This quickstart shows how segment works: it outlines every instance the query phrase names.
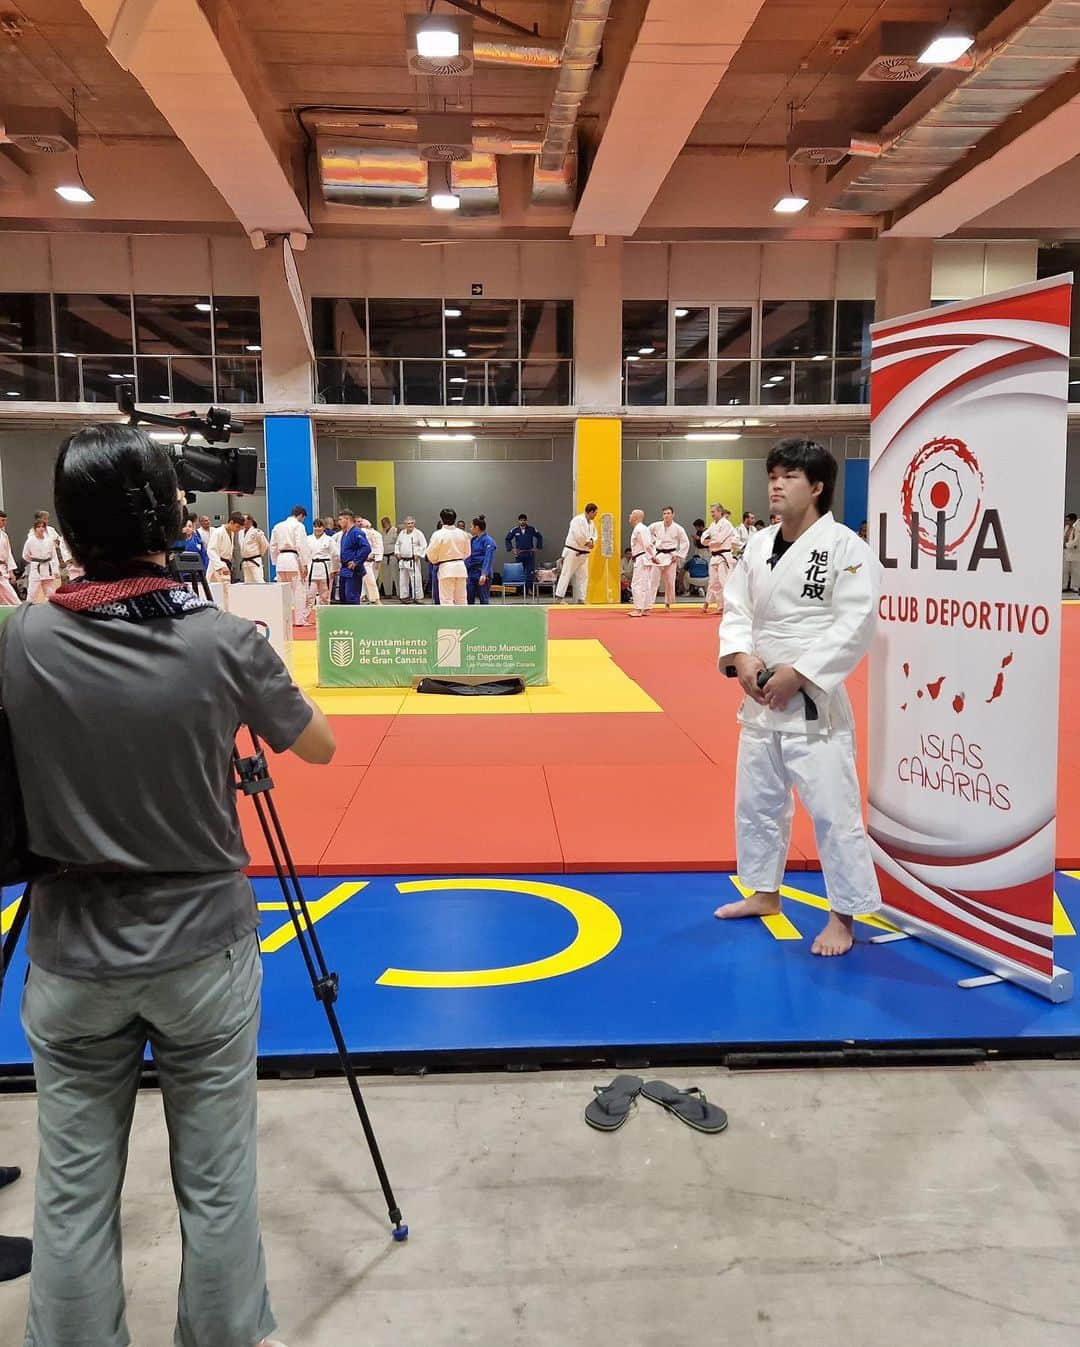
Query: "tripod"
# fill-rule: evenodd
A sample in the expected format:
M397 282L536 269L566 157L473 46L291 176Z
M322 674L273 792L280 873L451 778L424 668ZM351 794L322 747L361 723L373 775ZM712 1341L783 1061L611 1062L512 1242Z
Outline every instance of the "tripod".
M409 1231L398 1208L334 1006L339 993L339 975L329 971L275 805L269 793L273 787L264 751L255 732L250 730L253 748L252 756L243 757L234 749L234 766L237 789L251 798L293 926L315 997L323 1006L341 1065L365 1136L393 1226L392 1238L400 1243L407 1239Z

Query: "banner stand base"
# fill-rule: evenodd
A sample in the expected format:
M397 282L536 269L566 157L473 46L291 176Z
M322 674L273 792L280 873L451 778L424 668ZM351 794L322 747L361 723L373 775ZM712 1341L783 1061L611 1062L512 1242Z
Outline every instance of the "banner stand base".
M956 985L963 990L976 989L1001 983L1006 980L995 973L958 980Z
M888 932L871 937L869 943L874 944L886 944L906 940L910 938L906 932L900 931Z
M997 979L1014 983L1054 1003L1061 1003L1072 999L1074 992L1072 972L1054 965L1052 977L1044 977L1032 970L1002 957L997 957L957 936L953 936L905 912L883 905L878 914L896 927L900 933L915 937L979 967L985 968ZM990 985L981 979L964 980L969 985Z

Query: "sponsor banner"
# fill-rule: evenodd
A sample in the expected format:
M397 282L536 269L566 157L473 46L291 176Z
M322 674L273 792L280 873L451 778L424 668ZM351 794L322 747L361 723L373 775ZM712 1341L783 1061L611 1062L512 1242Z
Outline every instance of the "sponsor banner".
M870 533L885 569L877 635L871 656L869 830L887 915L901 927L1059 1001L1071 995L1071 976L1054 964L1053 918L1060 642L1060 522L1063 516L1072 276L1061 276L998 295L965 301L872 325Z
M415 676L521 676L529 686L547 684L547 610L538 606L405 607L333 606L317 608L318 686L335 688L409 686Z

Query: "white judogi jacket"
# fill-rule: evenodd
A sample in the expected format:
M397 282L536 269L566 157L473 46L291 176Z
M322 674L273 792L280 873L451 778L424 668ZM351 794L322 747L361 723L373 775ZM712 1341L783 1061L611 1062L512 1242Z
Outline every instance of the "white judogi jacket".
M1069 561L1080 560L1080 523L1065 526L1063 537L1064 560Z
M662 520L649 525L649 530L653 539L657 555L655 564L661 567L666 567L678 562L684 562L689 553L690 545L689 538L684 528L675 520L666 528Z
M294 515L273 526L270 538L270 556L278 572L285 574L297 573L308 566L310 540L303 523Z
M6 530L0 530L0 578L9 579L15 568L14 560L9 537Z
M321 580L329 580L335 568L334 561L334 538L324 532L321 536L312 536L309 540L309 555L310 559L309 576L310 581Z
M212 529L206 545L210 564L210 577L223 568L227 571L231 570L231 563L233 555L234 537L223 524Z
M60 567L57 551L57 543L58 535L49 536L49 530L44 538L40 538L31 530L27 537L22 553L23 559L30 567L30 575L40 580L60 577Z
M395 556L395 545L399 530L393 524L391 527L379 533L382 540L384 558L391 558Z
M331 559L331 573L336 575L341 569L341 542L343 535L339 530L330 539L332 552Z
M399 531L395 544L395 553L399 561L410 561L416 559L422 559L426 554L428 543L424 533L418 528L414 528L411 534L406 528Z
M730 570L735 564L734 550L737 545L735 530L727 519L712 522L700 535L702 542L711 559L716 558Z
M853 715L843 683L868 651L876 622L882 567L866 543L837 520L827 512L787 550L772 569L768 563L780 525L756 531L725 588L719 664L724 669L736 653L755 654L769 668L790 664L808 681L807 692L818 708L818 720L807 720L803 695L795 694L784 711L774 711L745 697L738 716L743 725L761 730L826 735L831 731L853 729Z
M595 544L598 537L597 530L594 522L588 521L584 513L573 516L570 522L564 547L563 556L573 556L591 553L590 543Z
M737 546L740 552L746 547L750 539L757 535L758 531L754 528L742 523L734 529L737 542Z
M380 531L368 524L362 524L361 526L371 548L371 554L368 559L366 565L375 566L384 559L384 545L383 536Z
M465 561L471 554L471 539L464 531L454 526L442 526L434 533L427 550L427 558L433 563L439 565L440 578L466 578L467 572Z
M632 558L636 563L639 559L642 565L649 564L655 564L656 557L655 550L655 541L649 527L642 522L635 525L632 531L629 545L632 553Z

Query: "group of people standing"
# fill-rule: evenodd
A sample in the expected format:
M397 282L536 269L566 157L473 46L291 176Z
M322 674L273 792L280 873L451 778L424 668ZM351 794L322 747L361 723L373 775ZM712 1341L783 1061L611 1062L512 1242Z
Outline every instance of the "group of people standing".
M37 511L22 550L21 559L25 566L26 596L28 602L44 602L63 582L64 578L75 579L82 575L82 568L74 558L59 532L51 526L49 512ZM13 605L21 602L15 582L19 570L7 531L7 513L0 510L0 604Z

